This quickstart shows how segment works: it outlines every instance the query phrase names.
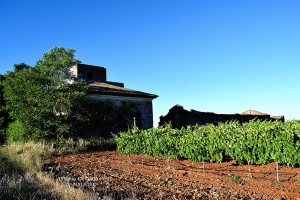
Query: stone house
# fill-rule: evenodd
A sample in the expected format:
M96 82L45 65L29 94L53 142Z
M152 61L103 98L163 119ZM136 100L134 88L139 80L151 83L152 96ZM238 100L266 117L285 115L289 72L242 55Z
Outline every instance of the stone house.
M240 114L218 114L210 112L202 112L194 110L187 111L183 106L176 104L178 105L173 106L165 116L160 116L160 120L159 124L160 126L170 122L172 125L172 127L180 129L182 127L199 124L199 125L214 124L216 125L221 122L233 121L237 121L242 123L244 122L248 122L255 119L260 120L269 120L274 121L276 120L284 122L285 121L284 116L271 116L268 114L253 110L248 110Z
M84 130L85 134L92 136L96 136L108 134L126 130L134 125L142 129L153 128L153 112L152 101L159 96L152 94L130 89L124 87L124 83L107 81L106 68L102 67L83 64L77 64L70 69L74 80L85 80L88 84L89 90L89 97L99 103L99 109L94 111L100 115L95 115L93 120Z

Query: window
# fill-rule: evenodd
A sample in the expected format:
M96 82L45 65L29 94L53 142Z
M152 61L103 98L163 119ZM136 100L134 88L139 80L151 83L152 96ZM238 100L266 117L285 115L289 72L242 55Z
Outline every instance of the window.
M93 72L88 72L87 74L87 78L93 80Z

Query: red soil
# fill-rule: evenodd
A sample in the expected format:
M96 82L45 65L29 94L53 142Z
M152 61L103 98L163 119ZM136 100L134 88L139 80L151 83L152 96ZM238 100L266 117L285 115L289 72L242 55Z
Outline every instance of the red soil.
M261 166L252 165L238 166L235 161L220 163L222 164L210 163L195 163L193 164L186 160L171 160L171 164L169 167L165 159L161 158L155 159L147 156L137 155L131 155L130 158L126 155L122 155L115 151L105 151L103 152L94 152L54 156L44 161L46 170L52 170L58 180L68 181L78 187L83 186L81 187L95 191L100 196L112 196L120 199L133 197L143 199L240 199L300 199L300 185L299 168L293 168L281 165L279 168L279 182L276 181L276 176L275 163Z

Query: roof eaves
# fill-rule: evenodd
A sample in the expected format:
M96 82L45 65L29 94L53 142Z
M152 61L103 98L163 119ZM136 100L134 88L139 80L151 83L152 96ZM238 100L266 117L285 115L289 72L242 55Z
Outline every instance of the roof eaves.
M132 97L136 97L149 98L154 99L158 97L158 95L156 95L140 92L132 92L116 91L111 91L113 90L107 91L101 91L93 90L89 90L89 92L87 93L92 94L106 95L117 96L122 96L127 97L125 96Z

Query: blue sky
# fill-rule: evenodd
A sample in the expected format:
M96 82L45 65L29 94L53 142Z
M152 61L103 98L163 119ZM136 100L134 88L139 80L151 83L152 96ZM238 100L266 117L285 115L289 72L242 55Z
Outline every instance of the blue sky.
M285 115L287 119L300 119L300 1L294 0L170 0L53 0L27 1L1 0L0 5L0 74L13 69L13 64L23 62L32 65L54 46L76 49L76 58L87 64L105 66L108 71L108 80L124 82L126 87L159 95L159 99L153 100L155 126L161 115L165 115L172 106L179 103L187 109L220 113L240 113L248 109L254 109L274 115Z

